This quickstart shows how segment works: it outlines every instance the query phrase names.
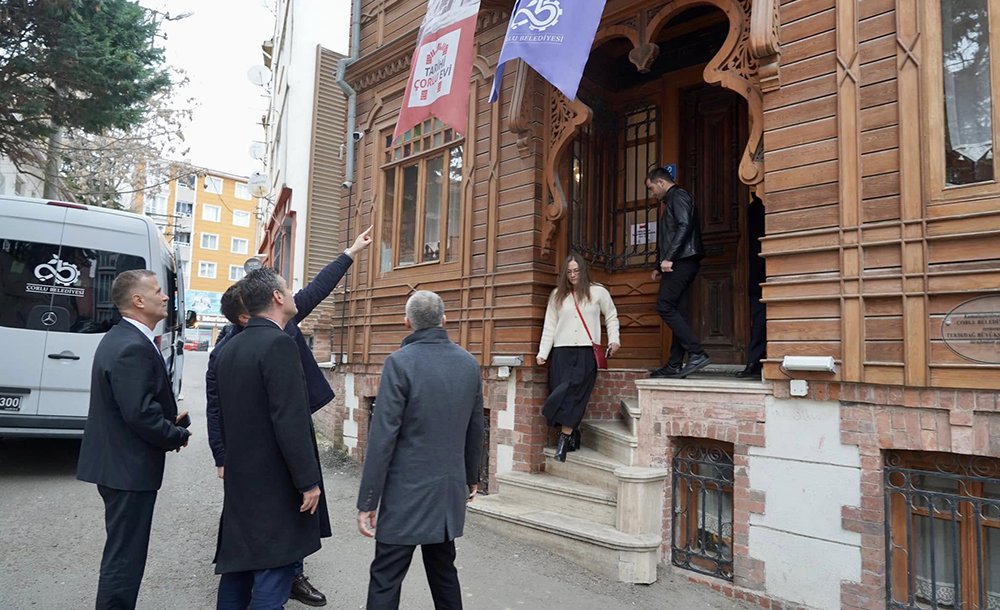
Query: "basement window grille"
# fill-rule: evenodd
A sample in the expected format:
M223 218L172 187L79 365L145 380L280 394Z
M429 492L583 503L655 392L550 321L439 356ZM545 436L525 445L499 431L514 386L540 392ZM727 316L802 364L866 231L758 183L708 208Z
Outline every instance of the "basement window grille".
M732 445L701 439L683 439L673 459L672 470L673 525L672 530L672 562L675 566L731 581L733 580L733 489L734 473Z
M1000 610L1000 459L940 453L893 452L886 454L884 474L886 522L886 564L888 608L892 610L946 609L951 610Z

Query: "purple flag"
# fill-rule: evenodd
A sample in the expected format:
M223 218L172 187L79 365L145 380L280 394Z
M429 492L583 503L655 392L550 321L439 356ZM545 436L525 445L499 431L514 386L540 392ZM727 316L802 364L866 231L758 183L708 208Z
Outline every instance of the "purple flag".
M579 85L604 8L606 0L517 0L512 12L491 90L490 103L497 100L502 79L504 63L510 59L521 58L568 98L575 101Z

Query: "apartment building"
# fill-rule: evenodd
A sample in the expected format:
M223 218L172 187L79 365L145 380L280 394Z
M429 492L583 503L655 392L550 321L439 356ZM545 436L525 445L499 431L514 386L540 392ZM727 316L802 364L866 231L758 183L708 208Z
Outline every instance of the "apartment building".
M245 177L212 170L199 170L172 181L164 192L149 198L145 205L145 211L155 219L163 218L162 227L167 240L177 245L177 251L184 266L185 292L187 309L196 311L200 320L210 326L223 323L219 310L219 302L223 292L234 282L243 277L245 261L255 253L257 222L255 211L256 201L252 196Z

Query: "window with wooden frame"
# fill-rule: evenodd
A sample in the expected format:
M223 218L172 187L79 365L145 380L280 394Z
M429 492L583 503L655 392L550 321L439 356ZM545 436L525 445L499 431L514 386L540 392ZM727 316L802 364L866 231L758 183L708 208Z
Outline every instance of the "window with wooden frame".
M393 144L391 132L385 135L383 157L383 187L380 270L386 272L394 268L455 262L460 256L462 182L464 162L464 149L462 137L436 119L428 119L405 133Z
M932 201L952 200L1000 193L1000 166L994 152L995 144L1000 138L1000 124L994 99L1000 97L1000 56L995 56L1000 46L1000 0L922 0L923 12L924 50L922 76L926 116L923 122L927 150L925 155L929 194Z
M671 561L675 566L733 581L733 484L734 478L733 445L707 439L678 439L678 448L672 461L672 500L673 504L672 551Z
M1000 459L941 453L893 452L886 455L884 473L886 517L886 568L890 609L909 610L944 608L956 610L1000 610Z

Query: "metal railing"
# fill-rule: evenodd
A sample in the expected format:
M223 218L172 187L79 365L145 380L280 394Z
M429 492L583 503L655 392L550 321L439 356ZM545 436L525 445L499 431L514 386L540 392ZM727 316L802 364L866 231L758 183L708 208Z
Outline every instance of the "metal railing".
M649 169L658 163L659 109L654 105L641 106L617 115L595 103L595 119L580 130L572 144L568 170L570 209L570 248L584 256L592 265L612 271L655 264L658 202L648 197L644 179Z

